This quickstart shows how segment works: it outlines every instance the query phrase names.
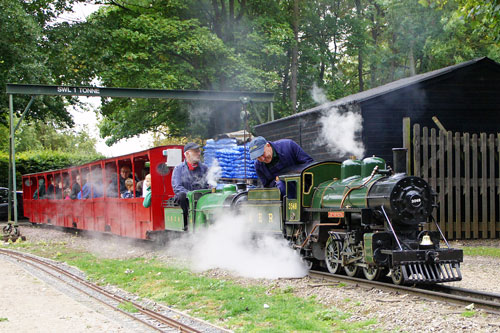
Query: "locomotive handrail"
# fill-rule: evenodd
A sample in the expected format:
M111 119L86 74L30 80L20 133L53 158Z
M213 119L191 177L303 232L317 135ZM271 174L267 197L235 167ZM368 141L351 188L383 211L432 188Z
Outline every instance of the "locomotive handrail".
M315 225L307 237L304 241L301 246L293 245L294 248L298 248L302 249L308 241L310 237L315 230L318 226L337 226L341 224L341 218L338 219L340 220L336 223L326 223L322 224L320 223Z
M350 193L351 191L362 188L362 187L366 186L367 183L372 180L374 176L377 172L379 167L378 166L375 166L369 178L362 183L361 185L355 187L349 188L347 192L344 195L342 199L340 204L340 208L343 208L344 202L347 197Z
M449 243L448 244L447 240L442 232L442 231L438 224L432 215L431 214L431 218L432 220L435 224L441 235L441 236L446 244L448 248L450 248Z
M399 247L402 252L403 250L401 244L395 232L388 216L386 213L383 205L380 205L381 209L387 221L394 236Z

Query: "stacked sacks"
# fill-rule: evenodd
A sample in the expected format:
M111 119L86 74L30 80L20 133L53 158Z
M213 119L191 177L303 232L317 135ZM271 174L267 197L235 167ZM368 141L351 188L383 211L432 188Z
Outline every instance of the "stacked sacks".
M237 145L236 139L232 138L225 138L217 141L212 140L208 140L204 148L204 162L209 167L213 166L216 159L222 171L221 176L223 178L238 178L242 179L245 178L245 162L246 164L246 179L256 179L257 177L254 166L254 162L250 158L247 146L245 155L245 147L242 145Z

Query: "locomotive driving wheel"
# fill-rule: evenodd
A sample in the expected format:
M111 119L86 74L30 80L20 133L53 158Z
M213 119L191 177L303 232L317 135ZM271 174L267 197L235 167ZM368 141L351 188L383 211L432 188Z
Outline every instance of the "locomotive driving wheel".
M402 285L404 282L404 278L401 266L396 266L391 269L391 277L394 284L398 285Z
M383 274L388 272L384 268L372 266L368 266L363 268L363 273L366 279L369 280L378 280L384 275L386 274Z
M348 276L353 277L358 276L360 272L360 267L353 263L350 264L343 267L345 271ZM355 248L351 245L350 244L347 248L346 246L344 253L347 255L348 259L352 258L356 256L356 252Z
M326 243L325 250L325 262L330 273L335 274L339 272L341 268L340 259L341 261L341 254L342 246L340 238L337 234L333 233L329 237Z

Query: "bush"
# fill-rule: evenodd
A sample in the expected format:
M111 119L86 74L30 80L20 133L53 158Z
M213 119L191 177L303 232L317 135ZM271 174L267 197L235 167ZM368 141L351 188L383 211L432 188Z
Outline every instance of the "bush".
M82 154L55 151L46 150L42 151L37 151L23 152L16 154L16 178L17 188L20 189L22 180L21 175L46 171L60 169L83 164L105 158L103 155L99 154L81 155ZM0 152L0 174L5 175L0 178L0 186L8 188L9 153Z

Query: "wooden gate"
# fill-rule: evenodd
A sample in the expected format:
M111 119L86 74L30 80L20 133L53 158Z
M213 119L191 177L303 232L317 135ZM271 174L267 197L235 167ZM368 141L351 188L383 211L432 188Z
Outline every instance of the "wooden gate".
M434 212L434 217L442 230L449 239L462 239L495 238L500 236L499 210L500 204L500 158L500 133L494 134L485 134L453 133L449 131L437 131L434 127L429 130L426 126L421 129L419 124L414 124L412 145L413 155L412 163L414 175L424 178L437 193L439 207Z

